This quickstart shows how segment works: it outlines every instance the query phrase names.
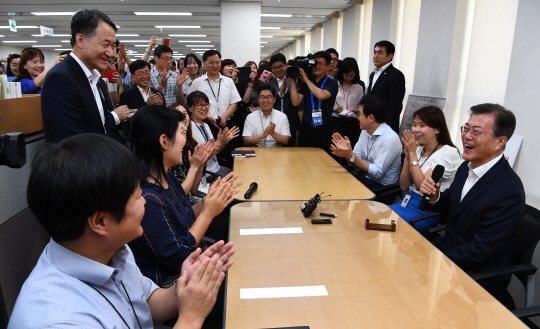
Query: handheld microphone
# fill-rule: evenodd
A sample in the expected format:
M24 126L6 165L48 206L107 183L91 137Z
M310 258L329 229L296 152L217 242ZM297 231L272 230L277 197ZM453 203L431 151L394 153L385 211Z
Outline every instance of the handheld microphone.
M432 179L435 183L439 182L443 175L445 170L444 166L441 165L437 165L433 171L432 174ZM422 198L419 204L418 209L423 211L426 209L427 205L431 198L431 194L423 194Z
M255 182L254 182L252 183L251 183L249 188L244 195L245 199L250 199L253 193L257 190L258 186L259 185Z

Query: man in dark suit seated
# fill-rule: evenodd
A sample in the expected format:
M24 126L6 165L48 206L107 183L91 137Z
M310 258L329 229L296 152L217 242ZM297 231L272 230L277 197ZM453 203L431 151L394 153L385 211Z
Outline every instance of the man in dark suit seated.
M402 105L405 93L405 79L403 73L393 66L391 62L394 56L395 48L391 42L383 40L376 43L374 47L374 51L373 62L375 66L375 70L370 75L369 80L369 84L366 95L376 95L382 97L386 102L388 109L387 124L397 133L399 133L400 116L402 109Z
M131 109L139 109L147 105L162 105L166 106L162 93L153 88L150 87L151 76L150 71L150 65L148 62L141 60L137 60L132 62L129 68L132 78L138 88L131 88L124 91L120 96L120 104L126 106Z
M114 56L114 51L117 27L108 16L97 10L90 10L84 9L79 11L72 17L71 26L71 43L74 51L47 73L42 90L41 103L45 137L45 142L58 142L71 136L82 133L95 133L107 135L118 141L123 142L116 126L129 118L131 112L127 106L114 107L110 99L107 86L100 76L108 71L108 63Z
M435 184L427 175L421 186L421 193L432 194L430 210L448 213L448 219L445 236L433 240L434 244L449 258L469 274L497 269L513 264L512 253L513 234L525 212L525 195L522 183L503 155L505 145L515 130L516 120L514 114L500 105L487 103L473 106L470 111L471 116L468 122L462 127L463 157L466 161L460 167L450 188L439 195L439 183ZM497 299L503 295L510 281L510 275L504 275L493 279L478 281L482 286Z

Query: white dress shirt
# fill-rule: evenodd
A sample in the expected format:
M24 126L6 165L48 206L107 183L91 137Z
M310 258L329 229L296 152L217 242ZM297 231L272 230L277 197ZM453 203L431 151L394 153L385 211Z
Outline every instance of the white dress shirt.
M377 80L382 73L391 63L392 62L389 62L379 69L375 68L374 71L375 73L372 80L371 88L373 88L374 87Z
M198 144L203 144L214 137L211 132L209 127L205 122L201 125L197 124L192 119L191 126L192 136ZM206 170L213 173L217 172L220 168L216 155L215 155L207 161L206 166Z
M74 52L69 55L71 55L80 66L83 70L88 80L93 94L98 108L103 125L105 125L105 113L103 108L103 104L101 100L101 97L97 88L97 84L101 76L97 70L90 71L82 61L76 56ZM111 112L115 120L115 123L118 124L120 123L120 119L115 112Z
M230 105L240 102L241 100L233 80L227 77L220 74L215 82L209 79L207 75L202 76L194 80L191 85L189 93L199 90L207 95L209 99L210 108L208 114L208 116L216 119L225 113Z
M246 119L242 136L255 137L262 134L271 121L276 124L275 131L277 134L282 135L291 136L289 122L287 116L283 113L276 110L272 110L272 113L266 118L260 109L246 116ZM269 135L260 142L256 144L259 147L281 147L282 145L276 141L271 135Z
M145 90L138 86L137 87L139 90L145 102L146 103L148 99L151 92L151 90L149 87L148 92L144 91Z
M473 169L471 163L468 164L469 170L468 177L463 187L460 202L471 189L482 177L484 175L499 161L503 154L501 153L500 155L488 162L478 167Z

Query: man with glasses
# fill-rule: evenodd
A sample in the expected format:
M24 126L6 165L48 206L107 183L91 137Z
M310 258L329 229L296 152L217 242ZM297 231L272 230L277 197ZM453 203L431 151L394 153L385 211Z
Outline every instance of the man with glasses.
M274 105L275 110L283 112L287 117L289 123L291 136L286 146L294 147L296 142L296 134L300 121L297 107L292 104L290 95L291 87L290 88L291 82L285 76L287 68L286 62L286 58L282 53L278 53L271 56L270 63L271 70L276 79L273 79L268 82L276 91L276 101Z
M335 101L338 91L338 82L332 79L328 78L327 73L328 66L331 62L332 58L326 51L319 51L314 54L314 60L318 63L313 68L314 79L310 80L302 68L299 68L300 75L299 79L303 82L297 90L294 78L289 77L291 90L290 95L292 104L297 107L304 99L304 111L302 117L302 123L300 127L299 142L299 147L314 147L321 148L330 154L331 134L331 118Z
M183 74L178 74L170 70L173 62L173 52L171 48L167 46L161 45L154 49L154 53L155 66L151 70L151 81L150 86L163 94L164 96L165 103L169 106L177 104L183 104L184 100L184 94L182 90L182 85L186 80L186 76Z
M125 105L132 109L139 109L147 105L166 105L163 95L160 91L150 87L151 74L150 73L150 65L148 62L141 60L137 60L132 62L129 68L132 73L132 79L138 87L125 90L120 96L120 104Z
M337 73L336 69L339 59L339 55L337 51L333 48L330 48L326 50L327 54L328 52L332 58L331 64L329 66L328 64L327 76L335 80L337 79Z
M497 104L487 103L473 106L470 111L471 115L467 123L462 127L463 157L465 161L458 170L451 186L444 193L439 193L440 184L427 176L422 183L420 191L425 194L431 194L431 204L429 210L448 213L448 217L445 236L437 238L433 242L442 252L468 274L496 270L513 264L512 253L513 235L525 212L525 194L521 180L510 166L503 153L506 144L513 134L516 124L516 118L512 112ZM504 275L491 279L482 280L478 283L496 298L504 297L511 275Z
M290 138L289 122L286 115L272 108L276 102L276 92L273 86L268 83L262 85L258 91L258 100L260 109L248 115L245 122L243 134L244 145L249 146L256 145L259 147L280 147L287 144Z

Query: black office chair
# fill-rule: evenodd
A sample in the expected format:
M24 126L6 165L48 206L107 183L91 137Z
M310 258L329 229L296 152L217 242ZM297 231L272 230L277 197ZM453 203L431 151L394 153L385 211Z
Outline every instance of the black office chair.
M535 274L538 268L532 262L533 253L540 239L540 211L532 206L526 205L526 212L519 224L513 236L513 265L501 269L470 275L475 281L479 281L501 275L514 274L524 286L525 290L525 307L531 307L534 303L535 279ZM515 302L508 291L499 301L509 309L511 310L515 309ZM411 220L413 227L416 222L442 214L436 213L431 213ZM435 227L432 232L440 232L441 228Z

